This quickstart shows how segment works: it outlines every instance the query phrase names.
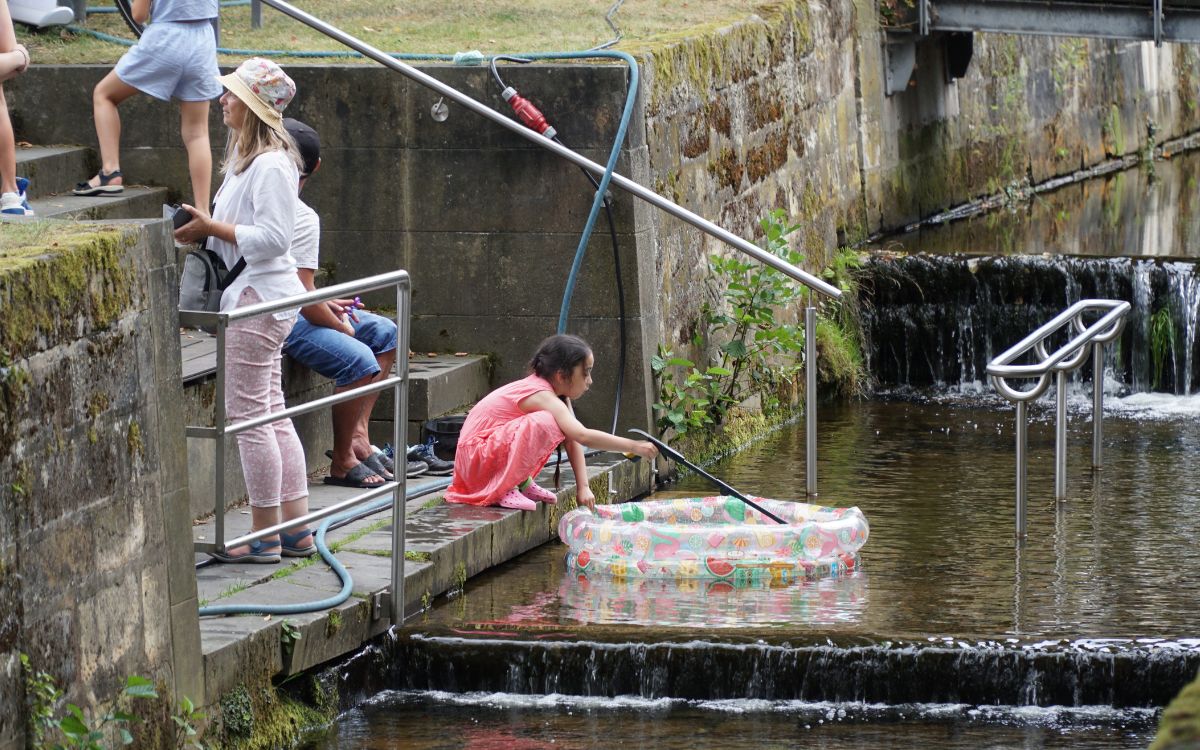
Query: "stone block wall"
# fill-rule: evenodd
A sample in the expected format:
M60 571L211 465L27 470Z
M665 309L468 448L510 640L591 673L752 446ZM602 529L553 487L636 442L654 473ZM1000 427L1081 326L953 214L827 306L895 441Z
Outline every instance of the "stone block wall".
M556 329L565 284L595 190L578 168L452 102L446 122L434 122L429 111L439 96L395 72L365 65L286 65L299 90L287 114L310 124L322 135L322 169L308 182L302 197L321 215L324 279L339 282L403 268L413 276L412 344L415 351L468 352L492 355L497 384L520 376L537 343ZM502 75L550 116L563 141L601 165L607 160L624 104L628 76L622 65L502 65ZM96 143L87 94L108 69L102 66L39 66L5 88L19 138L41 144ZM610 419L617 377L619 318L612 246L603 215L593 233L572 302L570 330L589 338L598 352L597 383L579 408L587 422L601 425ZM141 96L122 104L122 168L129 180L171 186L174 197L186 199L187 177L176 108ZM627 426L645 426L649 414L636 250L638 238L631 197L614 188L613 195L629 341L622 414ZM428 64L421 69L497 109L509 110L487 68ZM641 136L637 117L618 170L628 175ZM214 105L209 122L217 164L224 145L219 108ZM374 305L394 308L396 302L381 294L369 298ZM64 94L47 105L44 92L78 92L77 101Z
M111 227L92 223L48 226L27 244L14 240L17 225L7 225L0 249L0 488L0 748L24 748L25 696L19 653L28 654L34 668L51 674L71 702L89 708L115 697L129 675L149 676L168 695L202 696L196 590L192 561L182 414L178 405L180 365L174 300L175 270L163 249L171 247L165 221Z

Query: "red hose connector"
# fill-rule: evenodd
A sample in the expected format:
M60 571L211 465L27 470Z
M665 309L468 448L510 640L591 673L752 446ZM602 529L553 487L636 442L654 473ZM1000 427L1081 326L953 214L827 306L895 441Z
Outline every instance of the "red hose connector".
M511 86L504 89L502 96L510 105L521 122L529 128L548 138L553 139L556 135L556 131L547 121L545 117L531 102L519 95L515 89Z

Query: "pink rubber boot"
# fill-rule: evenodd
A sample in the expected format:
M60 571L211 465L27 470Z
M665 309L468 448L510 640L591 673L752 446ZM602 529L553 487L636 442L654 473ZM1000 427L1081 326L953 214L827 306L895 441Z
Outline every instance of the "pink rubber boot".
M552 505L557 503L557 496L548 490L541 487L531 480L524 490L520 490L521 494L530 499Z
M501 507L526 511L532 511L536 510L536 503L526 497L514 488L504 494L498 502Z

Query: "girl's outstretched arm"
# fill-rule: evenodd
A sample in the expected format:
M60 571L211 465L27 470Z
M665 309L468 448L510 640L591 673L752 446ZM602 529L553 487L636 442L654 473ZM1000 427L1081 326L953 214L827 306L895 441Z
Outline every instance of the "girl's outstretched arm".
M658 448L648 441L637 441L585 427L574 415L571 409L550 391L541 391L525 398L520 402L519 407L526 413L542 410L550 412L554 417L560 429L569 441L595 448L616 452L632 453L648 459L653 459L658 453Z

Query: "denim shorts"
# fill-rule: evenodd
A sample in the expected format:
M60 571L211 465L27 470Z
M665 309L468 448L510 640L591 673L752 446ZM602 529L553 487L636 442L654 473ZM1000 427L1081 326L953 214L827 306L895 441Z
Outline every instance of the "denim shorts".
M209 20L180 22L167 21L149 24L139 42L122 56L116 65L115 72L121 81L159 100L206 101L220 97L223 88L214 78L220 73L217 64L215 32Z
M395 350L397 343L397 329L394 320L371 313L357 311L358 322L350 321L356 332L353 338L340 331L325 327L312 325L301 315L284 343L283 351L294 360L325 377L332 379L338 387L343 387L381 371L375 356Z

